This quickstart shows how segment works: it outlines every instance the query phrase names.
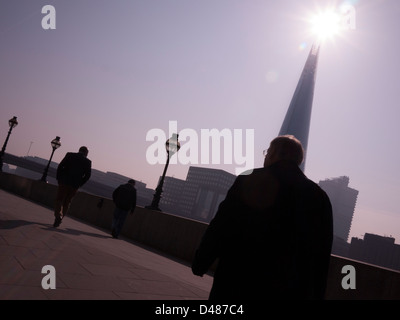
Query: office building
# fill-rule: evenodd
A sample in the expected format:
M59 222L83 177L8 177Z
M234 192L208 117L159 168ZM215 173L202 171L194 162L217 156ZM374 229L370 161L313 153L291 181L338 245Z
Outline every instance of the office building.
M179 203L183 190L184 190L186 181L178 178L165 176L163 187L163 193L162 191L159 207L164 212L170 213L178 215L182 215L179 208Z
M358 195L358 191L349 187L349 177L345 176L342 176L337 178L327 179L319 182L319 186L326 192L330 199L332 205L333 217L334 235L339 238L347 242L349 235L357 199Z
M374 234L369 233L365 233L363 240L358 238L353 237L351 241L349 253L349 258L380 266L396 270L400 270L400 245L395 244L395 240L393 237L381 236Z
M206 222L211 221L215 214L221 201L225 198L228 191L236 178L236 176L223 170L198 167L190 167L187 176L184 187L179 197L179 212L182 216Z

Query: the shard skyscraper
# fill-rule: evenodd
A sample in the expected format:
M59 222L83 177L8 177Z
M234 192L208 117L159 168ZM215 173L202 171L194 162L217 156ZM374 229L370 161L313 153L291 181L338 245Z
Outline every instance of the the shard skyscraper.
M304 172L307 150L309 133L313 99L319 51L319 44L314 44L311 49L296 88L282 125L280 130L279 135L284 135L289 134L294 136L301 141L305 152L304 160L300 167Z

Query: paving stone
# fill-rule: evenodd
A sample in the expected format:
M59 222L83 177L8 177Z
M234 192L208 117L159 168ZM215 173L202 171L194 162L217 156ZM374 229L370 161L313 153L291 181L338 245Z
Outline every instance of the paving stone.
M123 238L116 240L111 238L107 230L102 230L68 216L58 229L52 227L52 212L47 208L0 190L0 272L0 300L160 300L190 300L207 299L213 278L206 276L202 278L193 275L189 267L165 256L152 249ZM55 279L56 289L42 289L42 279L50 275L41 271L44 265L51 265L55 267Z

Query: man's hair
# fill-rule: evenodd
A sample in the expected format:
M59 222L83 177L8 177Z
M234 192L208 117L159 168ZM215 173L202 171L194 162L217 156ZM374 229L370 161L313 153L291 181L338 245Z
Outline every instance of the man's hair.
M304 150L300 141L292 135L283 135L277 137L271 141L270 146L275 151L276 155L279 160L285 160L294 161L298 166L303 162L304 154Z
M133 179L131 179L127 182L134 185L135 185L135 180Z
M86 146L82 146L79 148L79 152L87 155L88 153L88 148Z

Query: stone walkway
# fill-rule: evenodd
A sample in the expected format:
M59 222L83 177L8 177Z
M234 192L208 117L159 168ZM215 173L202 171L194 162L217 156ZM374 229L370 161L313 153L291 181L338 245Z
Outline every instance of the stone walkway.
M4 191L0 189L0 300L46 300L51 299L64 300L207 300L213 278L207 275L201 278L193 275L189 266L172 258L123 238L114 240L107 232L67 216L58 229L53 227L53 214L51 210ZM42 270L47 264L55 268L55 278L53 282L51 277L54 273ZM43 289L42 280L45 287L55 283L55 289Z

